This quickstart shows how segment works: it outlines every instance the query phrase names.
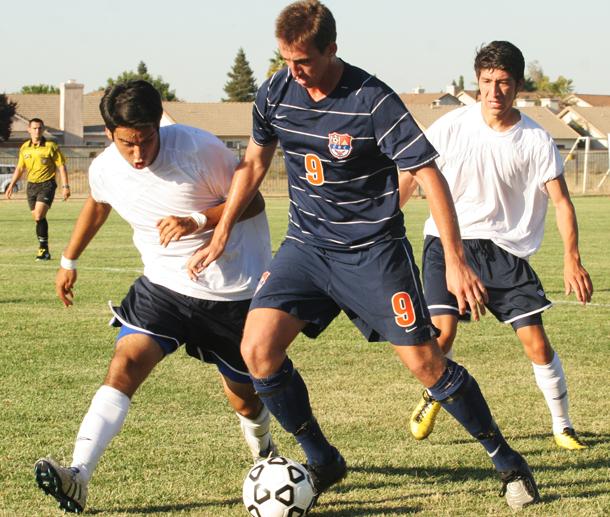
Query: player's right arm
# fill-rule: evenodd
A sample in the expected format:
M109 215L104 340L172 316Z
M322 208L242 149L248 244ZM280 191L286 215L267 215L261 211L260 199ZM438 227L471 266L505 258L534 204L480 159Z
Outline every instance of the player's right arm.
M244 211L250 204L256 195L260 185L272 161L276 148L277 142L264 146L258 145L251 138L244 157L235 171L222 214L214 230L212 237L208 243L197 251L186 264L189 276L193 279L212 262L221 256L228 240L233 227Z
M85 202L77 220L68 244L63 253L63 257L69 260L77 260L82 253L106 220L111 210L111 206L105 203L99 203L89 196ZM77 273L76 269L66 269L61 266L57 273L55 285L57 295L66 307L73 304L73 293L72 289L77 279Z

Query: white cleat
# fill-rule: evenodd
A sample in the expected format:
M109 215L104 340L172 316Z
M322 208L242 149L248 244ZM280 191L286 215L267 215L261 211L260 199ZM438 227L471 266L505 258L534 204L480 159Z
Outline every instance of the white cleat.
M88 491L87 484L82 478L80 471L76 467L68 468L62 466L50 457L46 457L37 461L35 465L35 475L38 486L45 494L53 496L59 503L60 508L67 512L76 513L80 513L84 511Z

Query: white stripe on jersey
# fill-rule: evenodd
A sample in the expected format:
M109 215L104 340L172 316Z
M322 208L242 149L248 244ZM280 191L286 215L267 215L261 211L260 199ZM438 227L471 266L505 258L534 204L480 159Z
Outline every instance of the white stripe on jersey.
M376 106L372 109L371 114L373 114L376 110L386 99L394 94L394 92L390 92L392 93L389 93L380 100Z
M356 92L355 94L357 97L361 91L364 85L373 78L373 76L369 76L366 80L364 80L360 87Z
M385 171L389 169L395 169L395 165L393 163L391 166L380 169L369 174L346 180L335 180L337 181L324 180L324 184L341 184L350 183L354 181L365 179L369 178L375 175ZM306 177L299 176L299 180L300 179L307 181Z
M324 110L316 109L297 106L288 104L280 103L279 106L284 107L290 108L303 111L308 111L317 113L330 114L350 116L369 116L372 114L367 112L347 112ZM274 107L274 104L268 103L270 106Z
M313 138L324 139L328 139L328 135L324 136L317 135L298 131L292 130L285 128L282 127L276 124L271 123L271 126L275 127L277 129L287 132L302 135L308 136Z
M415 139L410 142L391 158L394 160L401 154L410 147L414 144L421 138L425 135L421 132Z
M377 143L380 144L383 139L396 128L396 127L405 117L410 116L410 112L405 112L402 117L400 117L392 127L386 131L378 141Z
M384 193L375 197L362 198L358 200L341 202L334 201L330 199L322 197L321 195L313 194L308 194L310 198L320 199L332 204L338 205L342 205L355 204L373 200L379 199L383 197L390 196L398 192L399 192L398 188ZM300 188L293 185L290 188L304 192L306 192L305 189Z
M406 171L409 171L420 168L429 163L435 160L439 156L437 153L437 155L424 161L424 162L414 165L412 168L408 169L400 169L398 170L402 172Z
M319 217L312 213L306 211L300 208L297 204L293 202L293 204L298 211L307 215L314 217L319 221L320 221L335 225L343 225L366 224L377 224L391 219L397 216L396 215L402 213L399 211L395 212L394 214L388 217L382 218L378 220L370 221L363 220L353 221L337 222L339 221L332 221Z

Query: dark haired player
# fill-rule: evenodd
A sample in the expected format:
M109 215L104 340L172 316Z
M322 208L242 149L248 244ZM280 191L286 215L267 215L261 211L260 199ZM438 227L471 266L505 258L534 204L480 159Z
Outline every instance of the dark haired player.
M145 81L132 81L107 88L100 105L108 137L113 143L91 163L89 173L91 192L78 218L69 243L64 252L56 279L56 292L66 306L72 305L76 274L76 261L114 208L132 227L134 240L144 264L144 275L137 279L120 306L112 308L115 326L120 327L113 356L103 384L96 393L80 427L70 468L63 467L50 457L39 460L34 469L40 489L56 498L65 511L82 512L86 503L88 483L101 456L112 439L120 430L127 414L132 396L156 365L184 343L188 354L203 361L216 364L228 399L237 414L247 443L255 460L276 453L269 431L269 414L256 395L239 351L243 326L254 288L271 257L269 232L262 197L256 194L228 244L229 252L217 261L195 282L190 279L185 266L192 253L210 238L210 230L219 219L236 164L233 154L213 135L191 127L176 125L159 128L162 112L161 98L153 86Z
M313 415L305 383L285 352L299 332L316 338L342 310L369 341L389 341L402 361L458 421L485 447L504 482L508 503L517 508L536 501L539 495L527 463L504 440L475 381L462 366L445 359L435 339L436 333L428 314L399 205L399 179L415 175L424 186L447 253L447 281L463 309L485 303L485 289L465 262L454 210L445 181L433 162L437 155L395 93L377 78L337 58L335 21L329 10L317 1L301 1L286 6L275 22L280 53L288 65L260 87L253 111L253 134L243 161L236 171L226 206L209 245L197 253L189 263L194 277L220 256L235 222L256 192L279 142L284 152L289 181L290 205L288 234L254 296L245 327L241 350L259 396L286 431L293 434L303 449L318 495L346 475L346 463L338 450L327 441Z
M536 123L513 107L514 100L524 81L524 57L517 47L507 41L495 41L479 49L474 64L481 96L481 103L455 110L442 117L425 133L440 154L437 162L450 187L458 216L461 234L468 262L484 283L489 297L487 307L499 321L511 325L522 344L526 355L532 362L536 382L543 394L551 414L554 439L558 446L572 451L587 447L576 434L568 414L567 384L560 359L551 346L542 324L542 312L552 306L527 259L538 250L542 242L548 199L555 205L559 231L564 245L564 281L566 294L573 291L582 304L590 301L593 289L589 275L581 264L575 211L566 186L561 158L551 136ZM444 281L445 263L439 230L433 219L426 220L423 262L424 289L433 324L442 331L438 341L445 354L449 354L457 331L459 305ZM422 399L411 416L411 432L419 440L431 434L440 405L425 390Z

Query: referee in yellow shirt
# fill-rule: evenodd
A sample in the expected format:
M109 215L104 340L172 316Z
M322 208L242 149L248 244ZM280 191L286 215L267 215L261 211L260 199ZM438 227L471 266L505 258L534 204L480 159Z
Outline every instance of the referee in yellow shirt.
M6 198L11 199L14 186L27 169L27 197L29 206L36 224L36 232L39 244L36 260L45 261L51 259L48 242L48 224L46 215L52 204L57 186L56 177L57 170L60 175L62 196L64 201L70 197L70 190L64 156L55 142L47 141L43 136L45 128L43 120L35 117L29 121L28 132L31 138L20 147L18 163L10 183L5 192Z

